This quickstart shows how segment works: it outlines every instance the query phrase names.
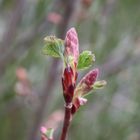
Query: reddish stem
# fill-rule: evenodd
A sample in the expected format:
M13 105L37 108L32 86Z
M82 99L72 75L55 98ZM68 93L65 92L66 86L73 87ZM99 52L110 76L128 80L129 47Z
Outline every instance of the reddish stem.
M71 113L71 106L65 106L65 115L64 120L63 127L60 140L66 140L68 130L71 120L71 116L72 118Z

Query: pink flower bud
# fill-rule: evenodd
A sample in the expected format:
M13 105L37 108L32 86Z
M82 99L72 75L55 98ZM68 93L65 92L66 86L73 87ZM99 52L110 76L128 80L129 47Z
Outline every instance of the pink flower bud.
M73 58L75 63L77 64L79 55L79 45L78 36L76 31L75 28L71 28L66 34L65 43L65 56L67 57L68 56L72 56Z
M47 131L46 127L43 126L40 128L40 132L43 134L45 134Z
M99 72L99 70L98 69L94 69L92 70L85 75L81 80L75 90L75 95L77 96L81 96L88 93L89 92L93 89L93 86L98 76Z
M40 128L41 136L41 140L48 140L46 136L47 129L43 126Z
M94 84L97 78L99 71L98 69L94 69L89 72L82 78L81 83L83 83L90 87L91 86Z

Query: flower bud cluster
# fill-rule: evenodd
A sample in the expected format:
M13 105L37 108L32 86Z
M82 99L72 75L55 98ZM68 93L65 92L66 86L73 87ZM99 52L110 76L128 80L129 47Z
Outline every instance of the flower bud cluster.
M65 43L64 56L66 61L65 62L65 66L63 71L62 78L63 94L66 105L68 105L72 103L72 114L73 114L78 110L80 106L85 104L87 101L87 99L83 97L92 90L94 86L93 86L97 79L99 72L99 70L98 69L94 69L92 70L84 76L77 86L76 85L77 76L78 74L77 69L79 54L79 43L77 33L75 29L73 28L71 28L66 34Z

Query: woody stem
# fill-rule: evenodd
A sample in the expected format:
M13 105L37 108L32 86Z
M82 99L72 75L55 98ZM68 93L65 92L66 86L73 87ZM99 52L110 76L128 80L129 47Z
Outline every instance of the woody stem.
M67 106L66 104L65 109L65 115L64 120L63 127L61 135L60 140L66 140L67 134L71 120L71 116L72 118L71 113L71 106Z

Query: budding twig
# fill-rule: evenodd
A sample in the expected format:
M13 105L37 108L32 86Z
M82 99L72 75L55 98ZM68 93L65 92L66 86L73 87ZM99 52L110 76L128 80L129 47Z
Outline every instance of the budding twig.
M59 57L62 59L63 63L66 63L64 66L62 75L62 79L63 95L65 103L65 114L62 132L61 135L60 140L66 140L68 130L72 119L72 115L73 115L77 112L79 108L87 102L87 99L83 97L88 94L91 90L96 89L103 87L106 83L105 81L100 81L96 82L99 72L97 68L92 70L85 75L77 85L76 86L76 82L78 74L78 67L76 66L80 65L80 69L84 69L85 68L90 67L93 61L93 54L88 52L80 54L80 58L79 55L79 45L78 36L76 31L75 28L71 28L66 34L66 36L64 44L58 43L58 38L53 39L49 37L48 40L49 43L46 42L46 46L43 49L44 54L49 55L53 57ZM65 60L69 59L69 61L65 62Z
M65 106L65 115L64 120L63 127L61 135L60 140L65 140L67 136L67 134L72 117L71 119L72 116L71 115L72 103L71 105Z

